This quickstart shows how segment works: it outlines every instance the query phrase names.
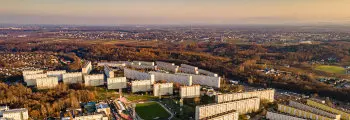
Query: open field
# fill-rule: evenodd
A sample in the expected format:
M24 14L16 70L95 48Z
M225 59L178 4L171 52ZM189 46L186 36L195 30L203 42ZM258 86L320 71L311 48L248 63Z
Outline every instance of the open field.
M152 120L156 118L160 120L166 119L171 116L170 115L167 111L163 109L164 108L157 103L155 102L149 102L145 103L140 103L136 105L136 111L137 113L142 119L147 120Z
M323 65L319 65L321 66L318 66L314 69L321 71L332 73L344 74L345 72L345 68L337 66Z

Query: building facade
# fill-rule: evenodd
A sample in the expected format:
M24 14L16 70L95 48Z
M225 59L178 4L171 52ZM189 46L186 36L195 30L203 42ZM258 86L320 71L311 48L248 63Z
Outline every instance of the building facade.
M278 104L278 111L284 113L295 116L307 119L316 120L336 120L335 118L331 118L317 114L313 113L312 112L299 109L286 105L280 104Z
M133 81L131 82L132 86L132 91L133 93L138 92L143 92L152 91L152 89L151 84L152 86L151 80L136 80L138 81Z
M89 74L92 70L92 65L91 61L87 61L83 66L82 69L82 73L85 74Z
M227 112L234 110L237 111L238 114L244 114L258 111L259 109L260 103L260 99L256 97L254 98L243 99L239 100L222 103L217 103L205 105L196 106L195 119L197 120L205 118L219 114Z
M191 86L192 84L192 76L185 75L173 74L166 73L156 72L150 72L150 73L155 75L155 79L156 81L165 80L165 81L174 83L178 83L182 85Z
M345 111L334 108L326 105L322 103L317 102L313 100L308 99L307 101L307 105L312 106L325 111L332 112L338 114L342 115L341 116L341 119L348 120L350 120L350 113Z
M200 95L200 87L202 86L198 85L194 85L192 86L181 86L180 89L180 97L183 98L190 98L199 97Z
M114 78L107 78L107 88L110 89L119 89L126 88L127 86L127 81L126 77L116 77Z
M282 113L270 112L269 110L266 114L266 118L269 120L308 120L306 119L297 117L288 115Z
M92 115L88 115L78 116L73 119L75 120L108 120L108 117L106 115L102 114L94 114Z
M154 96L165 95L172 95L173 93L173 83L156 83L158 84L154 84L153 87L153 94Z
M23 76L33 74L42 74L45 72L42 70L26 70L22 71L22 74Z
M27 86L35 86L36 84L36 79L40 78L44 78L48 76L45 74L28 74L22 77L24 77L24 80L27 84Z
M85 86L99 86L104 85L104 75L102 74L93 74L89 75L84 75L84 78Z
M289 106L299 109L312 112L313 113L314 113L328 117L333 118L339 120L340 120L341 115L340 115L336 113L329 112L319 109L316 108L311 106L305 105L305 104L293 101L289 101Z
M63 79L63 74L66 73L66 70L57 70L55 71L47 71L46 73L48 77L57 77L59 81L62 81Z
M124 76L129 79L138 80L151 80L153 83L155 80L155 76L149 73L141 72L139 71L126 68L124 68Z
M104 65L104 72L107 78L113 78L114 76L114 70L108 66L106 65Z
M3 112L3 118L10 120L27 120L29 119L28 110L29 109L24 108L20 108L18 109L11 109L4 111Z
M223 94L217 95L215 99L217 103L219 103L223 102L236 100L241 99L253 97L257 97L263 100L269 100L267 101L272 102L274 101L274 97L275 91L274 89L265 89L267 90L262 90L247 92L237 93Z
M234 111L230 112L226 112L228 113L219 114L211 117L209 117L202 120L239 120L239 116L238 112Z
M186 74L180 73L180 75L185 75L192 76L192 84L197 84L201 85L208 86L216 88L220 88L221 80L221 78L219 77L215 77L202 75Z
M79 83L83 83L83 76L82 72L73 72L69 73L64 73L62 76L64 85L65 84L72 84Z
M44 78L40 78L36 79L36 87L39 89L48 89L55 88L58 84L58 77L46 77Z

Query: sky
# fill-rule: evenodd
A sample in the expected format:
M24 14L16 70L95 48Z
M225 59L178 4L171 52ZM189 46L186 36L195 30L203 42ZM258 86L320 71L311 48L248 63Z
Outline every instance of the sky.
M350 24L350 0L0 0L0 23L23 24L73 24L96 25L109 25L132 24Z

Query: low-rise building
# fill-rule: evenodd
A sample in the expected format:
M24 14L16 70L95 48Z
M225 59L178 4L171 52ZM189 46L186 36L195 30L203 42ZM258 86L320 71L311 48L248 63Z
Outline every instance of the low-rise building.
M96 111L100 113L101 112L105 113L107 116L110 116L111 111L109 105L106 103L99 103L97 104L96 105Z

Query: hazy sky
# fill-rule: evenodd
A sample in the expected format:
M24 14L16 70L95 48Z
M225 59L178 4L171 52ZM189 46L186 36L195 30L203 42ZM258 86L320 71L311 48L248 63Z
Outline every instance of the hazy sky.
M107 25L130 24L297 24L350 24L350 0L0 0L0 23L44 24L90 24Z

